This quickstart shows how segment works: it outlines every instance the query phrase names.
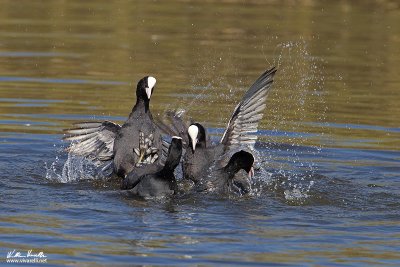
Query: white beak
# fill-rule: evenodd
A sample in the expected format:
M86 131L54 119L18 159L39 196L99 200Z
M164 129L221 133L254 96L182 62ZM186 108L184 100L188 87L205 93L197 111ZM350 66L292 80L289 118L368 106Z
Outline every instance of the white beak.
M147 83L148 87L146 87L146 93L149 100L150 100L152 92L153 89L156 83L156 79L154 77L150 76L147 79Z
M197 143L197 139L195 140L192 139L192 145L193 151L195 151L196 143Z
M150 100L152 92L152 88L146 87L145 90L146 90L146 94L149 100Z
M188 129L188 133L190 138L191 138L193 151L194 153L195 149L197 142L197 138L199 130L197 126L196 125L191 125Z

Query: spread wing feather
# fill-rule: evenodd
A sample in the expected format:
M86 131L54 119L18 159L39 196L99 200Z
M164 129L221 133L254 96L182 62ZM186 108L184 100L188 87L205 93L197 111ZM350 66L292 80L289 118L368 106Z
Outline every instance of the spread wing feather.
M266 106L265 102L269 91L271 87L276 70L275 67L264 72L254 83L245 94L241 102L236 106L232 115L229 121L226 129L220 142L225 145L225 149L231 148L238 145L247 145L252 147L257 139L256 133L257 131L259 121L263 118L263 111Z
M103 161L107 161L113 159L113 150L114 140L116 136L121 128L121 126L112 122L108 121L102 122L82 122L74 124L75 128L65 130L67 135L63 138L64 140L73 141L67 149L70 152L84 157L88 157L94 160Z

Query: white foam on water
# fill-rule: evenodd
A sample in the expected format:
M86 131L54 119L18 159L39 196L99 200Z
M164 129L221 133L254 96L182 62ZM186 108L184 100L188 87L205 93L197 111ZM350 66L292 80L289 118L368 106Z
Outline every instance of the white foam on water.
M54 161L49 165L46 163L45 167L46 169L46 177L49 181L63 183L68 183L80 181L85 180L101 180L106 178L110 176L112 172L111 163L100 165L102 166L97 165L92 161L83 157L68 153L67 158L65 162L61 159L60 160L60 155L57 155Z
M287 189L284 191L284 195L285 199L291 202L295 202L299 204L300 204L305 200L310 197L309 193L314 183L314 181L310 181L306 184L299 183L297 184L292 184L293 188L291 189Z

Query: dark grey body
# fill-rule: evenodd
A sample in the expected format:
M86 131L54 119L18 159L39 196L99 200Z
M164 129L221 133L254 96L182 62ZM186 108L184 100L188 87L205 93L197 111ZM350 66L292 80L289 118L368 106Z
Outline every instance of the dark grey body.
M227 164L223 167L221 166L222 162L220 162L207 170L204 174L200 179L196 185L196 191L218 192L223 193L236 192L234 193L244 194L249 192L250 188L250 184L247 183L248 180L243 176L244 173L240 170L245 170L248 174L254 163L254 158L251 153L242 150L242 151L237 152L232 156Z
M195 186L195 190L198 192L204 192L202 191L211 192L217 192L226 193L229 191L230 185L233 182L229 180L229 175L223 170L225 169L220 169L216 170L210 171L203 173L204 175Z
M118 175L122 177L131 172L135 167L136 162L138 161L138 157L134 152L134 148L139 147L139 132L143 132L145 137L146 137L153 133L154 139L153 146L159 148L159 153L161 153L162 142L160 129L154 123L147 102L147 107L145 101L139 101L133 109L127 121L125 122L115 138L113 150L114 154L114 172Z
M170 195L175 193L178 189L174 173L174 171L180 161L182 153L182 138L173 138L169 147L166 161L164 166L160 166L159 164L154 164L137 168L128 174L121 184L121 189L125 189L138 196L143 197L161 197Z
M211 170L206 173L200 180L196 186L196 191L200 192L204 191L213 192L217 192L225 194L232 192L233 193L240 195L248 194L251 190L251 181L246 172L242 170L236 173L229 174L224 168L220 168L222 169Z
M137 160L141 159L141 164L149 164L158 162L163 150L160 130L153 121L149 106L150 99L153 92L156 81L154 77L147 76L138 81L136 92L136 102L126 122L121 127L120 125L109 121L97 122L93 121L76 123L75 128L67 129L68 135L63 139L73 141L68 149L69 152L82 156L91 160L97 164L102 164L106 162L113 163L113 170L118 176L123 177L139 165Z
M183 159L182 168L184 179L193 181L197 191L216 191L225 192L232 191L241 195L249 193L251 190L251 181L246 172L246 174L238 169L234 171L229 171L227 165L230 158L224 144L218 144L207 148L207 141L202 137L196 145L194 153L190 141Z
M148 174L153 174L157 172L162 170L163 166L158 163L148 165L144 165L140 167L134 168L123 180L121 185L121 189L129 189L133 188L140 182L140 178Z
M185 155L183 158L182 169L184 179L188 179L194 182L195 184L200 182L204 183L208 179L212 179L209 175L214 175L224 177L225 175L222 169L228 162L229 158L226 157L223 144L217 144L219 145L209 148L197 147L194 154L192 148L187 148ZM232 182L228 179L220 179L214 182L221 185L223 192L225 187L227 186L234 189L237 193L244 194L250 192L251 188L251 182L246 172L239 171L233 175Z
M171 174L165 173L166 174L158 173L157 175L153 174L148 174L141 177L137 177L140 181L134 188L129 191L138 196L146 198L149 197L160 197L172 195L177 191L177 185L175 177L171 177Z
M195 151L193 152L192 148L188 147L185 154L183 158L182 168L183 174L184 179L189 179L196 183L200 181L200 180L207 172L210 167L223 153L223 145L218 145L210 148L201 146L197 146Z
M228 160L228 155L230 151L234 151L239 148L244 147L250 148L254 146L258 124L263 116L267 94L272 84L276 69L273 68L264 72L253 84L248 90L235 108L229 121L226 129L220 142L217 146L210 146L206 137L206 130L200 123L192 123L187 129L187 135L188 145L184 158L184 162L182 167L184 178L189 179L197 184L207 173L209 168L215 165L221 166L221 162ZM196 146L193 152L193 142Z

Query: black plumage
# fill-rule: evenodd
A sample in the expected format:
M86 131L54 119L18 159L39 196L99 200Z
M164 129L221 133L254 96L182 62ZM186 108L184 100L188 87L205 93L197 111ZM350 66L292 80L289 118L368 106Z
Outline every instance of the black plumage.
M136 94L136 102L126 122L121 126L115 123L109 121L101 122L86 122L74 124L77 128L66 130L68 135L63 138L74 142L68 148L69 152L89 158L98 163L106 161L113 161L114 172L122 177L141 164L147 164L157 162L161 155L163 146L161 136L161 132L157 125L155 124L149 107L150 99L155 87L156 81L155 77L147 76L140 80L137 85Z
M128 190L135 195L142 197L161 197L173 194L177 192L177 184L174 173L175 168L177 167L180 161L182 153L182 139L179 137L173 137L169 147L166 161L164 167L148 166L138 168L129 173L123 181L121 185L121 189Z
M253 166L254 162L254 156L250 153L241 149L240 151L235 153L230 157L229 162L225 166L221 167L215 166L207 170L196 185L196 191L219 192L223 193L227 193L234 189L235 192L246 193L247 189L243 187L246 185L234 181L235 176L240 170L244 170L250 178L254 175L254 170Z
M188 144L182 166L184 178L189 179L196 183L200 180L212 165L221 165L227 162L230 152L238 149L242 147L247 147L252 149L257 138L256 134L259 121L262 119L267 95L272 84L276 69L272 68L261 75L254 83L245 94L241 101L236 106L225 131L219 143L213 146L207 141L205 128L200 123L194 123L189 126L187 132L187 136Z

